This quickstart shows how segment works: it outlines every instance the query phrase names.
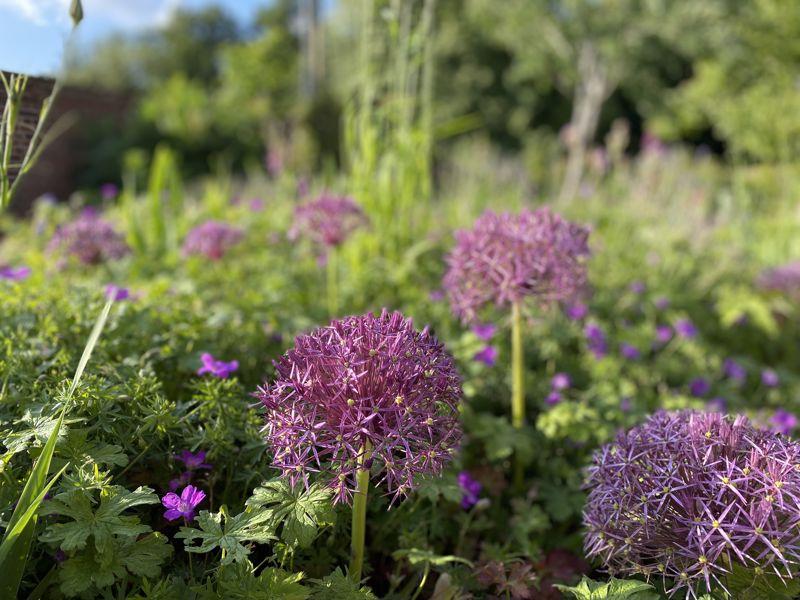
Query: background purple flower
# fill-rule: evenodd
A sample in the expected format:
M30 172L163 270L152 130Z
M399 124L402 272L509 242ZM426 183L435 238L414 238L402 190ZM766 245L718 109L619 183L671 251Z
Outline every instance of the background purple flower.
M689 390L691 395L697 397L702 397L708 394L710 390L710 384L707 379L701 377L697 377L690 382L689 386Z
M297 206L294 213L294 222L289 232L290 240L305 237L325 248L337 247L344 243L355 231L368 225L369 221L361 207L351 197L323 194L314 200Z
M554 375L551 380L551 388L554 390L563 390L569 388L571 385L571 380L568 374L563 372L559 372Z
M461 397L461 382L452 358L427 329L415 330L411 320L384 310L380 316L369 314L344 318L296 339L294 346L275 363L276 381L259 388L255 396L261 400L266 411L265 433L273 452L273 465L294 483L306 480L311 471L319 470L326 476L337 501L349 502L356 486L355 477L358 462L368 448L373 474L380 474L380 480L396 498L406 495L415 485L415 476L439 473L457 447L461 436L457 407Z
M771 419L775 431L787 435L791 434L798 425L798 418L792 413L783 409L777 409Z
M724 414L727 413L727 402L725 398L719 397L715 397L710 400L706 403L705 408L707 412L715 412Z
M667 309L670 305L670 301L668 297L661 296L655 300L654 304L657 309L662 311Z
M679 319L675 324L674 328L677 335L688 340L697 336L698 331L696 327L691 320L687 319Z
M773 291L782 292L791 295L796 295L800 290L800 261L795 261L787 264L766 270L758 277L757 284L763 289Z
M584 332L589 350L593 353L595 357L599 359L605 356L608 350L608 346L605 334L601 327L598 324L590 323L584 327Z
M482 484L473 478L466 470L459 473L457 478L458 484L463 493L461 501L461 507L466 510L471 508L478 502L480 493L482 489Z
M628 360L637 360L640 356L640 351L634 346L625 342L620 345L620 352L623 357Z
M100 190L100 194L102 199L107 201L115 199L119 193L119 189L117 185L113 183L106 183L101 185Z
M490 323L483 324L477 323L471 326L471 330L478 338L482 340L487 341L491 340L495 333L496 329L495 325Z
M588 307L586 304L579 302L570 304L566 307L565 312L566 316L571 320L575 321L584 319L588 314Z
M747 372L743 366L731 358L726 358L723 364L723 369L725 376L739 383L743 383L746 380Z
M163 515L167 520L172 521L182 517L188 521L194 519L196 508L204 499L207 494L191 485L188 485L179 496L173 492L167 493L162 499L162 505L167 509Z
M106 298L116 301L120 301L128 299L130 296L130 291L126 288L117 286L113 284L110 284L105 287L105 294Z
M779 386L780 382L779 376L775 370L767 368L763 370L761 374L761 378L762 384L768 387L775 387Z
M175 459L183 463L189 471L204 469L211 469L212 465L205 462L206 456L206 452L202 450L194 453L188 450L183 450L175 456Z
M588 474L588 496L583 518L586 526L585 547L588 556L597 558L617 577L640 575L665 580L668 595L680 590L680 596L693 597L720 589L733 565L751 570L758 566L766 572L779 571L790 579L800 563L800 469L800 446L770 432L754 428L745 417L728 418L719 414L690 412L670 413L660 411L639 426L618 435L615 441L596 452Z
M472 229L456 231L456 245L447 257L448 269L443 281L454 313L464 322L473 322L484 305L509 306L529 297L535 297L544 303L556 301L571 301L586 288L586 260L590 254L588 244L589 229L569 222L545 208L534 211L522 210L519 214L486 212L477 219Z
M635 294L643 294L646 290L646 286L644 282L640 281L635 281L630 283L629 288L630 291Z
M490 367L495 365L497 360L498 354L498 350L493 346L487 346L478 352L473 356L473 360L483 363Z
M202 353L201 358L202 365L197 371L198 376L209 373L219 378L227 378L234 372L238 370L239 364L237 360L226 362L216 359L209 353Z
M559 391L554 390L547 395L545 399L545 403L550 406L553 406L560 403L562 401L562 397Z
M211 260L220 260L229 250L243 239L245 233L241 229L220 221L209 220L191 229L185 238L182 248L183 255L188 257L194 255L203 256Z
M664 344L668 342L673 336L673 332L671 327L666 325L656 326L656 341L660 344Z
M0 269L0 279L3 279L11 281L21 281L29 277L32 271L30 267L24 266L17 267L3 266Z
M94 265L109 261L120 259L130 253L130 249L124 240L123 236L116 232L112 224L101 218L95 210L89 211L84 210L76 219L59 227L48 244L47 249L50 254L59 256L59 266L64 266L68 258L73 258L85 265Z

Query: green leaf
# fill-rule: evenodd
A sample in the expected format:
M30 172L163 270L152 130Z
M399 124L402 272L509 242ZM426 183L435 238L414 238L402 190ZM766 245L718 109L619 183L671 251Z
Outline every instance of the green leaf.
M726 580L726 587L731 591L731 596L737 600L791 600L800 595L800 583L796 580L782 580L772 573L758 573L753 569L745 569L735 565Z
M305 548L310 546L321 527L333 524L334 514L330 500L332 491L316 484L305 490L299 487L293 490L284 479L276 479L264 483L254 490L253 496L247 500L246 504L251 507L258 507L271 513L275 529L282 523L280 538L289 545Z
M316 585L311 597L315 600L377 600L377 596L374 595L368 587L363 587L353 581L338 568L333 573L320 580L315 581Z
M233 562L245 562L250 551L245 542L265 543L276 538L271 514L263 511L246 511L235 516L228 516L224 506L219 512L200 511L197 520L200 529L182 527L175 537L184 540L186 552L205 553L218 549L222 552L221 564L227 565ZM195 541L199 541L199 545L189 545Z
M291 573L275 568L266 568L256 577L252 572L252 566L248 563L240 563L226 566L220 568L216 580L217 590L215 596L222 600L304 600L310 596L310 590L299 583L304 577L302 573Z
M624 580L613 578L608 582L600 582L594 581L584 576L579 584L573 586L555 585L555 587L566 594L570 594L577 600L659 600L659 596L651 585L640 581L632 580Z

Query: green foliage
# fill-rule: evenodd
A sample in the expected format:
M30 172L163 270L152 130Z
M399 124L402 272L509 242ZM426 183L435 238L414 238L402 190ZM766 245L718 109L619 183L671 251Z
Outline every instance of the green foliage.
M218 512L200 511L197 521L200 528L182 527L175 537L184 541L186 551L193 553L205 553L221 550L221 564L226 565L236 562L245 562L251 551L244 542L267 543L275 538L275 528L272 514L265 511L247 511L231 517L224 506ZM197 540L200 545L192 545Z
M377 600L377 597L366 587L354 582L339 569L336 569L333 573L316 582L316 586L311 596L315 600Z
M560 585L554 586L577 600L658 600L659 596L651 585L643 582L631 580L622 580L613 578L607 583L594 581L584 576L579 585L571 587Z

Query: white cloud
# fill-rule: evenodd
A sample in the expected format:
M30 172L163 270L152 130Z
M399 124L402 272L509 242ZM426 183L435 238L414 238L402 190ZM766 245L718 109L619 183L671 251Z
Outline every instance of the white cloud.
M108 23L113 26L125 29L135 29L164 24L179 6L183 0L83 0L84 13L87 19L94 18ZM68 22L68 8L71 0L0 0L0 8L5 8L14 12L24 19L38 25L50 25Z

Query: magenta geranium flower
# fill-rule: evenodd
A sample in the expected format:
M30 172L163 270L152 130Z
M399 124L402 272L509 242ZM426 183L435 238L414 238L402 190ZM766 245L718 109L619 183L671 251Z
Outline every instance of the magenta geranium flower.
M17 267L7 266L2 266L0 269L0 279L3 279L11 281L21 281L29 277L31 273L31 268L24 266Z
M294 213L294 223L289 232L290 239L296 239L304 237L325 248L337 247L344 243L355 231L367 225L369 221L361 207L351 198L344 196L336 196L324 193L315 200L298 205Z
M196 507L203 501L206 495L203 491L191 485L187 485L181 493L180 496L173 492L166 493L162 499L162 505L167 509L163 515L167 520L172 521L182 517L188 521L194 519Z
M416 331L410 319L384 310L380 316L369 314L344 318L296 339L294 347L275 363L276 380L259 388L255 396L261 400L266 410L265 434L273 452L273 464L294 482L307 482L310 473L319 471L335 491L335 500L349 502L356 485L355 478L359 460L370 461L371 470L397 499L415 487L418 476L439 473L457 447L461 433L458 417L461 383L453 359L427 329Z
M475 323L471 328L471 330L480 340L487 341L491 340L494 335L496 330L496 325L489 323L483 324L479 323Z
M202 365L197 371L198 376L208 373L219 378L227 378L234 372L238 370L239 364L237 360L227 362L215 359L214 356L209 353L203 353L201 356Z
M473 355L473 360L483 363L488 366L494 366L496 363L498 355L498 350L493 346L487 346Z
M465 322L474 322L480 310L486 305L509 306L530 297L535 297L543 303L574 300L586 287L586 260L589 255L587 228L569 222L545 208L534 211L524 210L518 214L486 212L476 221L472 229L456 231L456 245L447 257L448 270L443 282L455 314Z
M203 256L211 260L220 260L229 250L243 239L244 235L243 230L223 222L210 220L193 228L187 235L183 243L182 252L184 256Z
M563 390L569 388L571 385L571 378L567 373L559 372L554 375L551 380L551 388L554 390Z
M189 471L204 469L211 469L212 465L205 462L206 456L206 452L201 450L195 453L188 450L182 450L179 454L175 455L175 459L183 463Z
M749 569L751 574L774 573L787 580L797 576L800 554L800 445L780 435L754 427L744 416L729 418L717 413L680 412L668 413L659 411L643 424L619 435L615 441L597 452L588 473L588 497L583 519L587 528L585 546L588 556L597 558L615 576L640 576L664 579L668 592L694 597L726 589L726 579L733 569Z
M479 495L482 489L482 484L471 476L469 472L463 471L458 474L457 480L458 484L462 491L461 507L466 510L472 508L479 500Z
M113 284L110 284L105 287L105 294L107 298L116 301L121 301L130 298L130 293L129 289L122 287L117 286Z
M47 247L49 253L59 257L59 265L64 266L70 257L85 265L94 265L119 259L130 253L130 249L122 236L114 228L110 222L100 217L96 210L84 210L76 219L59 227Z

